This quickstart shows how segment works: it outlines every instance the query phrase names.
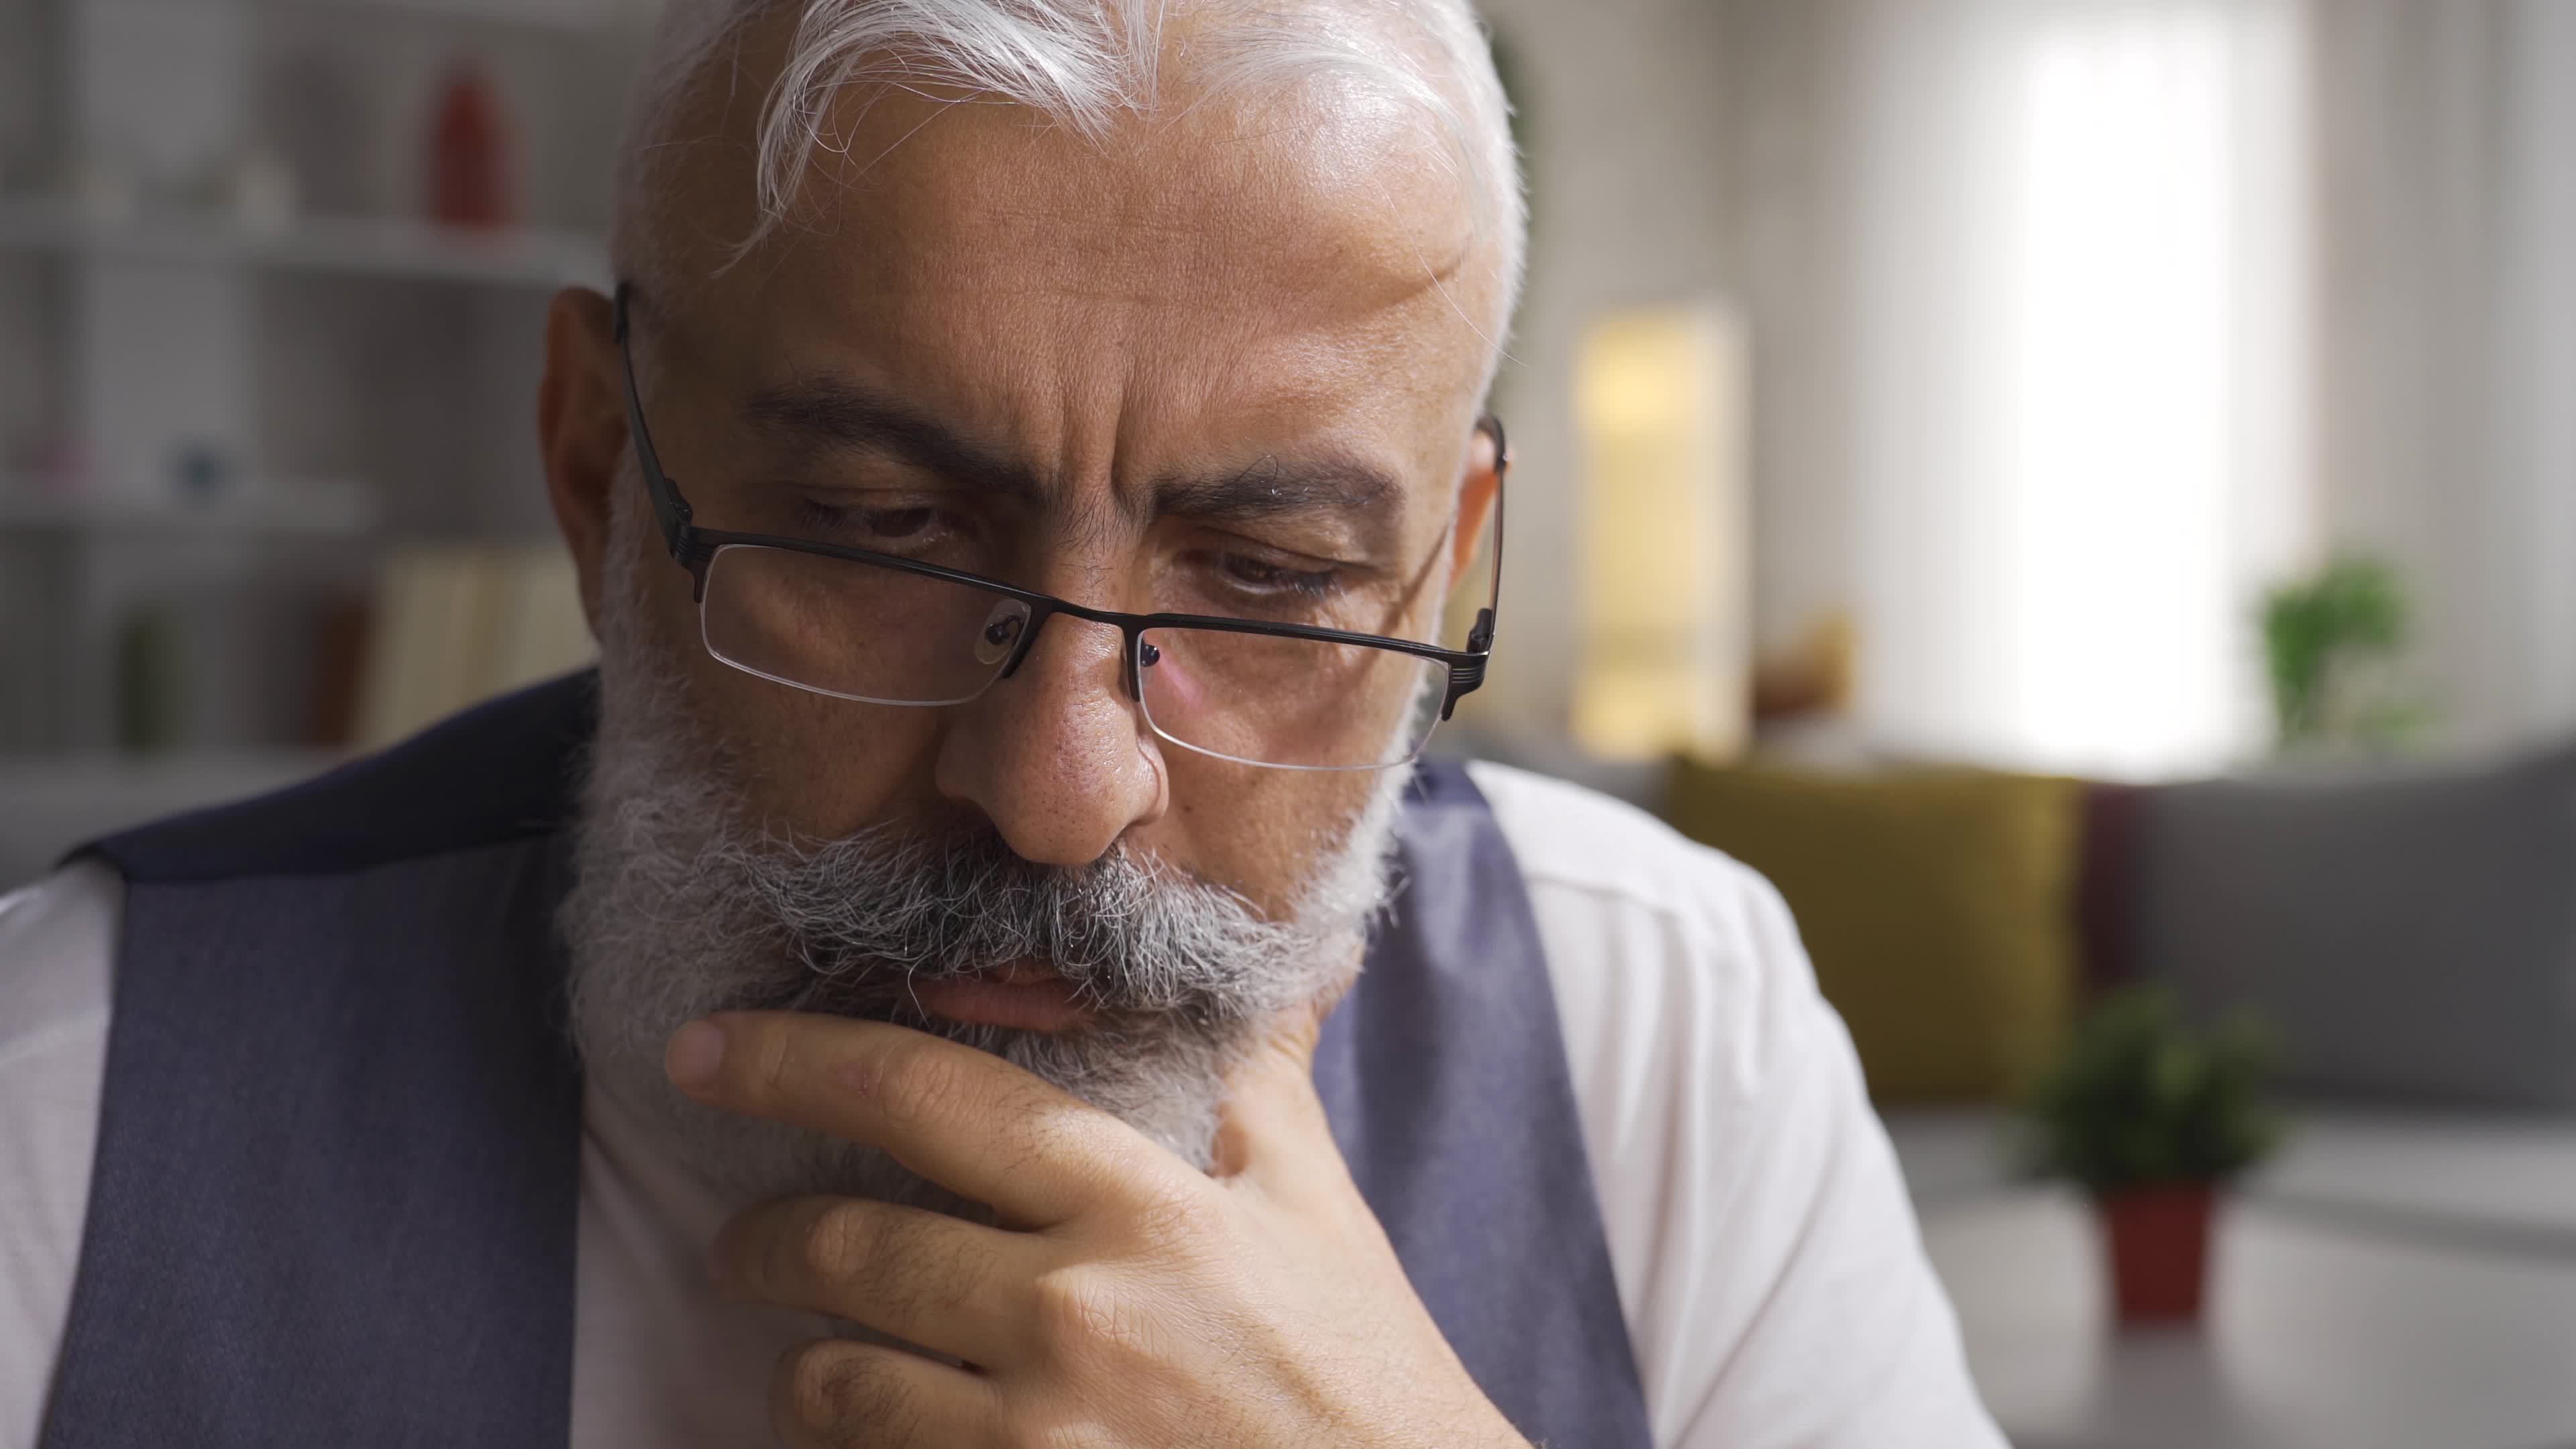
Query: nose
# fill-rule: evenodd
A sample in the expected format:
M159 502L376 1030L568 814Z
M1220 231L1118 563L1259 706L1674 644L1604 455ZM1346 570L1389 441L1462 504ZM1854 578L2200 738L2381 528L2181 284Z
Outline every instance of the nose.
M1168 803L1168 783L1162 760L1125 690L1123 636L1117 629L1058 614L1048 621L1019 668L969 703L955 707L939 748L934 782L943 796L980 809L1019 856L1035 863L1075 868L1098 860L1129 828L1158 819Z

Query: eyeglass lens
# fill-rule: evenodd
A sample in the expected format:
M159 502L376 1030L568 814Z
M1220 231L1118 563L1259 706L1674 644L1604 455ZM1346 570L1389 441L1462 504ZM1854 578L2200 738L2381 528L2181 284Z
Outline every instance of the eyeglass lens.
M1032 609L1022 600L952 581L793 550L726 544L709 563L701 614L706 646L717 658L746 672L834 697L884 704L941 705L972 700L997 679L1029 626ZM1145 718L1158 735L1183 747L1245 763L1320 769L1378 768L1411 760L1430 736L1448 671L1441 662L1372 647L1217 630L1158 628L1138 638L1136 668Z

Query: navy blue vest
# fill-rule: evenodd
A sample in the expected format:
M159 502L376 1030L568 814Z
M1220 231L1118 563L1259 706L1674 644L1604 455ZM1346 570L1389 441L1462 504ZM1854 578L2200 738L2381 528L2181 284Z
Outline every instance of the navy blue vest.
M128 881L96 1161L71 1315L42 1443L52 1449L168 1444L259 1447L438 1444L561 1449L569 1434L581 1077L561 1022L562 959L551 918L566 883L564 833L594 702L583 675L484 706L400 747L283 794L130 832L91 847ZM1404 887L1357 986L1326 1026L1315 1074L1346 1156L1431 1312L1483 1388L1528 1436L1558 1447L1646 1445L1644 1403L1618 1303L1536 926L1507 845L1463 772L1426 767L1408 799L1402 834Z

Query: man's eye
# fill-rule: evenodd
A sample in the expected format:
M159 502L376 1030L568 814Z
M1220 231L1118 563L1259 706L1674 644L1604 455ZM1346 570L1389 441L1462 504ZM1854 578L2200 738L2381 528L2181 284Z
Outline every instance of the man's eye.
M1241 586L1263 593L1291 595L1307 598L1320 598L1332 593L1338 581L1338 570L1299 570L1240 554L1222 555L1221 564L1229 579Z
M878 539L900 539L913 537L929 529L935 521L935 511L928 508L908 508L895 510L863 510L855 513L854 520L862 531Z
M878 508L836 505L810 500L802 504L803 526L808 530L826 537L839 537L855 543L888 543L916 540L941 532L944 524L953 524L954 520L944 517L940 509L929 506Z

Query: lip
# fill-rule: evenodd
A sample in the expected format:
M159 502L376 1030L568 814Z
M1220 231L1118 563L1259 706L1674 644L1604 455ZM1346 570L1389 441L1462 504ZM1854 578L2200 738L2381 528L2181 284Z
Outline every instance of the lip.
M910 988L917 1003L926 1013L959 1023L1049 1033L1075 1029L1089 1023L1090 1013L1076 1002L1073 986L1040 963L1021 961L995 973L966 977L916 979Z

